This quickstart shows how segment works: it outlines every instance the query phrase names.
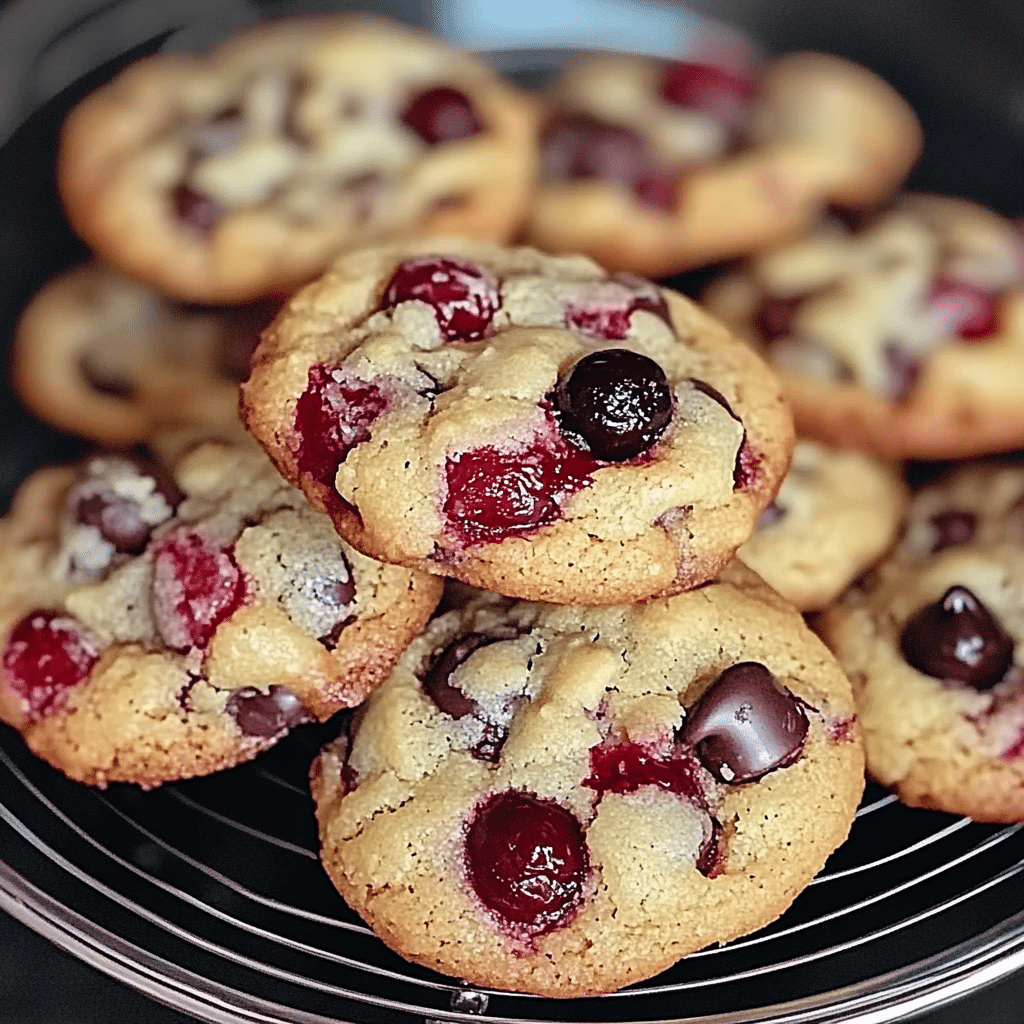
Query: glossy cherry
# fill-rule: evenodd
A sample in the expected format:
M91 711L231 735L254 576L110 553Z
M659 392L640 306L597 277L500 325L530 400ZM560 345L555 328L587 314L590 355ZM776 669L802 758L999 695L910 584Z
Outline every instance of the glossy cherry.
M901 634L900 647L906 661L920 672L937 679L963 683L979 691L989 689L1003 678L1013 663L1014 642L981 601L965 586L953 586L948 589L940 600L923 607L908 620Z
M462 452L449 459L446 468L447 495L443 507L450 534L460 543L469 544L499 541L509 536L526 534L561 519L563 501L571 494L590 484L597 464L589 455L569 446L559 436L551 440L538 439L531 446L508 451L486 446Z
M469 341L481 339L489 332L492 320L500 305L498 282L488 270L466 260L440 256L424 256L408 260L399 265L384 290L381 309L392 309L404 301L419 300L431 306L443 337L448 341Z
M579 821L568 811L553 801L517 791L505 791L490 798L478 807L466 833L465 856L470 883L483 905L506 922L539 934L567 924L581 901L589 866L585 839Z
M663 369L653 359L630 350L615 348L591 353L576 362L566 375L559 381L554 394L554 405L559 415L562 432L577 447L591 452L595 458L606 461L626 461L648 450L661 438L671 421L674 408L672 391Z
M296 403L295 424L298 469L332 488L338 467L354 446L369 438L373 423L388 407L388 397L374 384L347 378L341 368L322 364L309 368L307 387Z
M620 794L635 792L643 786L652 786L684 796L703 808L705 804L704 791L700 781L701 765L689 749L677 746L665 752L655 752L641 745L627 742L608 746L595 746L590 753L590 776L585 779L583 784L601 794L608 792Z
M22 699L30 720L37 720L66 692L88 676L99 656L99 644L84 625L76 619L50 611L35 611L24 618L14 627L3 656L3 667L7 683Z
M802 704L789 690L779 684L764 665L754 662L743 662L726 669L711 685L688 711L680 736L681 741L693 747L702 764L720 781L733 784L755 781L772 770L791 764L801 753L808 729L808 720Z

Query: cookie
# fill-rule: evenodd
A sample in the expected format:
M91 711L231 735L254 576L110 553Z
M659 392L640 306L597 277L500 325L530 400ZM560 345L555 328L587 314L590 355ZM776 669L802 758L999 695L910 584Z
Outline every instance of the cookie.
M793 429L773 376L752 351L680 296L632 276L610 276L585 257L548 257L534 250L439 239L351 253L291 301L264 335L242 394L242 418L285 476L330 514L343 538L372 557L444 575L509 596L564 603L619 604L688 589L714 576L752 531L758 513L772 500L789 463Z
M46 468L25 481L0 529L0 570L7 581L0 602L0 718L20 731L33 752L77 781L103 786L117 781L152 787L171 780L213 772L251 758L277 741L293 726L359 703L388 672L407 643L420 631L440 596L440 583L433 577L375 563L341 543L326 517L310 508L299 492L287 486L257 448L205 443L183 455L171 476L155 465L122 455L95 455L78 467Z
M820 610L837 598L856 577L873 565L890 549L900 530L907 501L906 489L896 465L881 462L856 451L831 449L812 441L799 440L795 447L792 465L775 501L761 513L755 535L738 550L739 557L803 612Z
M37 416L63 430L106 445L120 446L149 441L159 432L191 425L203 431L238 435L238 383L248 375L250 358L261 332L276 312L277 304L269 302L234 308L184 306L100 263L89 263L68 270L41 288L24 311L15 331L11 370L18 395Z
M338 251L378 239L440 232L503 240L516 231L533 184L536 160L535 104L501 81L485 63L412 28L355 14L281 21L249 28L204 57L159 54L136 62L73 109L62 131L58 171L60 192L73 227L102 258L140 280L189 302L234 303L287 292L320 273Z
M691 593L631 606L594 609L522 603L450 612L432 621L339 739L324 748L312 771L324 866L337 888L380 937L403 957L478 985L564 998L606 992L654 975L688 953L759 928L781 914L848 833L863 786L863 757L848 681L797 612L737 561L717 581Z
M1018 460L987 460L962 465L950 470L916 492L909 507L906 528L893 557L919 562L944 549L966 544L990 545L1008 543L1024 546L1024 465Z
M1019 228L987 209L964 200L932 195L906 195L887 211L854 228L832 218L802 240L754 258L746 266L713 284L704 299L709 309L758 344L781 375L800 433L830 444L861 448L889 458L941 459L985 454L1024 446L1024 253Z
M1024 821L1024 670L1020 665L1024 643L1024 545L993 543L953 545L917 561L901 557L892 559L823 614L817 627L851 678L863 732L869 773L910 806L931 808L990 822Z
M526 236L531 243L554 252L585 252L610 269L660 276L759 250L799 234L829 203L856 210L874 205L898 187L921 151L921 131L913 111L887 84L867 70L838 57L801 52L776 58L762 70L716 63L667 62L644 56L621 54L591 55L570 64L551 89L550 111L541 142L541 186L532 207Z

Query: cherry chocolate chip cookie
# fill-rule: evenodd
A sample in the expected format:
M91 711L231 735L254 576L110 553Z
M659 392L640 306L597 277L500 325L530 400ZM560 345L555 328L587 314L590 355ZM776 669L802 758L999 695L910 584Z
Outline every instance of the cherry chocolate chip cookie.
M942 544L930 555L911 558L902 550L822 615L818 628L850 677L864 734L869 773L908 805L932 808L991 822L1024 822L1024 543L995 542Z
M812 441L798 440L794 452L793 463L776 499L761 514L754 536L739 549L739 557L802 611L817 611L831 603L857 577L886 554L899 533L907 501L906 489L897 467L852 450L832 449Z
M285 475L331 515L342 537L369 555L524 599L597 605L629 602L691 588L714 576L751 532L782 481L792 449L792 425L772 374L751 351L682 297L628 275L608 275L589 260L451 239L351 253L291 301L263 337L242 395L243 420Z
M277 310L276 302L229 308L182 305L100 263L88 263L67 271L43 286L24 311L16 329L11 368L17 392L26 405L42 419L66 431L106 445L124 445L149 441L157 432L186 426L238 436L238 383L248 376L250 358L262 331Z
M436 617L338 739L324 748L312 771L324 866L342 895L388 945L412 961L478 985L564 998L606 992L657 974L688 953L760 928L783 912L848 833L863 786L863 757L848 680L791 606L736 561L717 582L672 598L602 609L531 604L481 605Z
M290 291L323 270L338 251L379 239L440 232L504 240L516 230L533 184L536 155L534 107L480 60L408 27L368 16L352 14L282 21L246 30L202 58L162 54L138 61L72 111L63 132L59 157L59 187L71 224L101 257L141 280L190 302L239 302Z
M855 226L831 218L802 240L761 255L713 284L704 299L710 310L755 343L781 375L801 435L898 459L942 459L988 454L1024 446L1024 244L1019 227L983 207L959 198L913 194L902 197L892 208Z
M212 772L251 758L299 724L359 703L388 672L405 646L422 628L441 595L440 580L373 562L339 541L328 520L283 481L258 449L205 442L182 456L171 475L155 464L124 455L95 455L78 467L43 469L24 483L0 529L0 570L7 581L0 604L0 717L20 731L32 751L77 781L100 785L122 780L149 788L171 780Z
M740 61L728 66L715 59L671 63L644 56L611 53L589 56L571 63L551 89L548 119L541 140L541 186L531 210L527 239L550 252L584 252L609 268L660 277L703 264L754 252L800 233L830 203L853 210L872 206L899 186L921 149L921 131L913 111L888 85L867 70L837 57L804 53L777 57L761 73Z

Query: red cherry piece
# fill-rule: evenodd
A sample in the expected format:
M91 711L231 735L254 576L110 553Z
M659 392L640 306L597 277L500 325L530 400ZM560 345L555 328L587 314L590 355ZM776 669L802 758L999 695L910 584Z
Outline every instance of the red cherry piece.
M552 801L521 792L507 791L491 797L478 808L466 834L465 853L470 882L483 905L508 923L524 927L534 934L541 934L567 924L581 901L588 868L587 850L580 823L571 813Z
M381 309L392 309L404 301L419 300L431 306L442 334L447 341L466 341L480 339L488 333L494 315L500 306L497 281L488 270L467 261L438 256L426 256L409 260L399 265L385 289Z
M414 97L401 115L401 121L429 145L433 145L461 140L480 133L481 127L472 103L465 94L451 87L436 87L420 93Z
M31 721L38 720L68 690L87 678L99 655L98 644L83 624L75 619L54 612L36 611L27 616L15 626L3 656L3 666L8 684L22 699Z
M632 316L636 311L646 311L658 317L671 327L671 319L666 302L658 287L638 277L626 273L614 275L597 287L587 291L583 300L577 304L567 302L565 312L566 325L592 338L619 341L627 337Z
M662 172L643 175L634 183L634 193L644 206L667 211L675 210L677 204L678 182L677 176L668 172Z
M591 774L582 784L602 794L608 792L619 794L635 792L643 786L652 786L681 795L704 807L704 792L700 781L701 765L689 749L676 748L663 755L632 742L609 746L597 746L590 751Z
M347 380L340 368L321 364L309 368L307 389L299 398L296 405L295 428L298 466L300 473L308 474L321 483L332 488L338 467L353 447L369 438L372 424L388 407L388 397L374 384L356 380Z
M668 64L660 85L660 96L668 102L682 108L702 111L726 123L734 123L742 113L744 106L754 93L754 83L739 73L711 64L681 61Z
M208 234L220 221L226 212L222 206L210 197L196 191L187 185L181 184L172 192L172 202L176 216L183 224L202 235Z
M560 519L562 502L570 495L591 483L591 474L598 465L589 455L572 448L559 436L547 441L539 439L526 448L505 452L489 445L458 453L446 464L447 497L443 508L450 533L462 544L497 542L508 536L527 534Z
M742 443L735 462L733 477L733 490L744 491L753 489L761 472L761 466L764 460L763 456L755 451L744 436Z
M939 278L933 284L928 300L929 305L938 315L951 334L964 340L971 341L988 337L995 331L997 324L996 303L995 296L988 290L972 284L947 278Z
M167 644L177 650L205 646L218 626L243 604L245 597L245 581L230 549L212 543L190 528L180 528L157 544L153 550L154 566L152 603L157 629Z

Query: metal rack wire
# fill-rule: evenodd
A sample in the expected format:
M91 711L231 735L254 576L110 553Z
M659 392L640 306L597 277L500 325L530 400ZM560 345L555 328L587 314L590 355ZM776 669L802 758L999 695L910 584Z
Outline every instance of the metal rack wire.
M785 916L761 933L695 954L657 978L609 996L566 1003L470 988L401 961L382 946L334 893L321 870L305 771L324 730L302 730L262 759L220 776L169 786L148 794L121 786L102 792L76 786L34 759L10 730L0 735L0 906L99 968L174 1006L208 1021L247 1020L315 1024L326 1021L544 1020L740 1022L887 1021L926 1008L1010 972L1024 961L1024 828L980 825L934 813L907 810L876 788L866 793L850 838Z

